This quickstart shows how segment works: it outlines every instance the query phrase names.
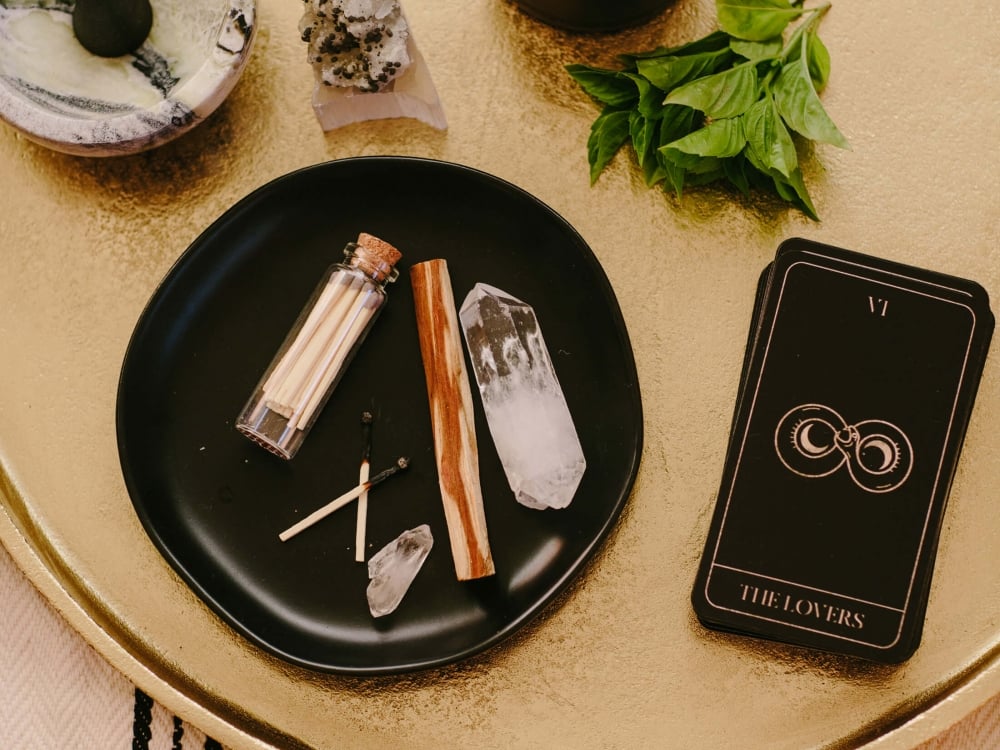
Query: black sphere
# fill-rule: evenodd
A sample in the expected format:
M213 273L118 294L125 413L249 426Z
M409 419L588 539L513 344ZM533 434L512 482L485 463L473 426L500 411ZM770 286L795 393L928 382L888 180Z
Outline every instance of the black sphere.
M153 14L149 0L77 0L73 13L73 30L79 42L90 52L101 57L116 57L133 51L144 42L152 26Z

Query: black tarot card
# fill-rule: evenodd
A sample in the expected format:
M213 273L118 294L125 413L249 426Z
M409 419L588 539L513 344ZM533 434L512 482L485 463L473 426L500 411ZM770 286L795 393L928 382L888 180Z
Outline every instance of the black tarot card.
M993 320L985 291L975 283L799 239L784 242L760 281L719 496L691 601L704 625L890 663L907 659L919 643L942 515L992 332Z

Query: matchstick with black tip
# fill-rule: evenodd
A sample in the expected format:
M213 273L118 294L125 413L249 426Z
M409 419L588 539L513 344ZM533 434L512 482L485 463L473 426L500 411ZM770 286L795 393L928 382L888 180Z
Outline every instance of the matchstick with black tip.
M363 484L368 481L370 472L370 460L372 445L372 430L373 416L371 412L365 411L361 416L363 440L363 446L359 474L359 484ZM355 561L364 563L365 558L365 548L368 492L364 491L358 497L355 549Z
M373 487L379 484L400 471L406 469L409 464L409 458L402 457L397 460L396 464L382 471L367 481L363 482L357 486L320 508L279 534L280 541L286 541L349 503Z

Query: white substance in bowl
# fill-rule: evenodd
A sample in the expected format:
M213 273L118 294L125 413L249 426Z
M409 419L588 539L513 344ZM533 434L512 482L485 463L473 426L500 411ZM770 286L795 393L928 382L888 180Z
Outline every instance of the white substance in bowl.
M52 13L38 9L5 11L0 8L0 14L7 15L4 38L5 48L0 58L0 76L22 80L27 86L55 91L73 92L77 96L129 107L136 106L155 106L162 97L150 84L149 79L129 64L127 58L102 58L94 56L82 47L74 35L71 24L71 15L67 13ZM101 113L67 106L63 111L67 114L79 114L86 117L100 117ZM51 54L43 56L36 51L51 48Z
M90 54L77 40L72 29L71 2L21 0L0 7L0 116L31 139L53 149L76 154L102 156L134 152L154 147L181 135L209 115L222 102L240 76L253 42L255 0L153 0L153 26L146 41L135 52L111 59Z

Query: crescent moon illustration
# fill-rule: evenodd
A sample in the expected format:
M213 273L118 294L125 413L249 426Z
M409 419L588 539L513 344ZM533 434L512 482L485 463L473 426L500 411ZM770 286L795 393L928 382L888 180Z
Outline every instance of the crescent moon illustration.
M793 473L806 477L824 476L836 470L846 459L844 452L838 449L835 438L838 431L846 426L842 417L830 408L819 404L804 404L790 410L780 419L774 434L774 443L778 458Z
M867 466L871 471L878 472L883 472L890 468L896 461L898 457L898 452L895 445L886 439L878 436L867 441L860 447L860 451L864 452L867 458L868 451L875 451L878 455L880 459L875 466Z
M817 423L813 420L804 424L798 432L796 436L799 447L805 452L811 455L821 455L829 449L830 445L819 445L812 439L811 434Z

